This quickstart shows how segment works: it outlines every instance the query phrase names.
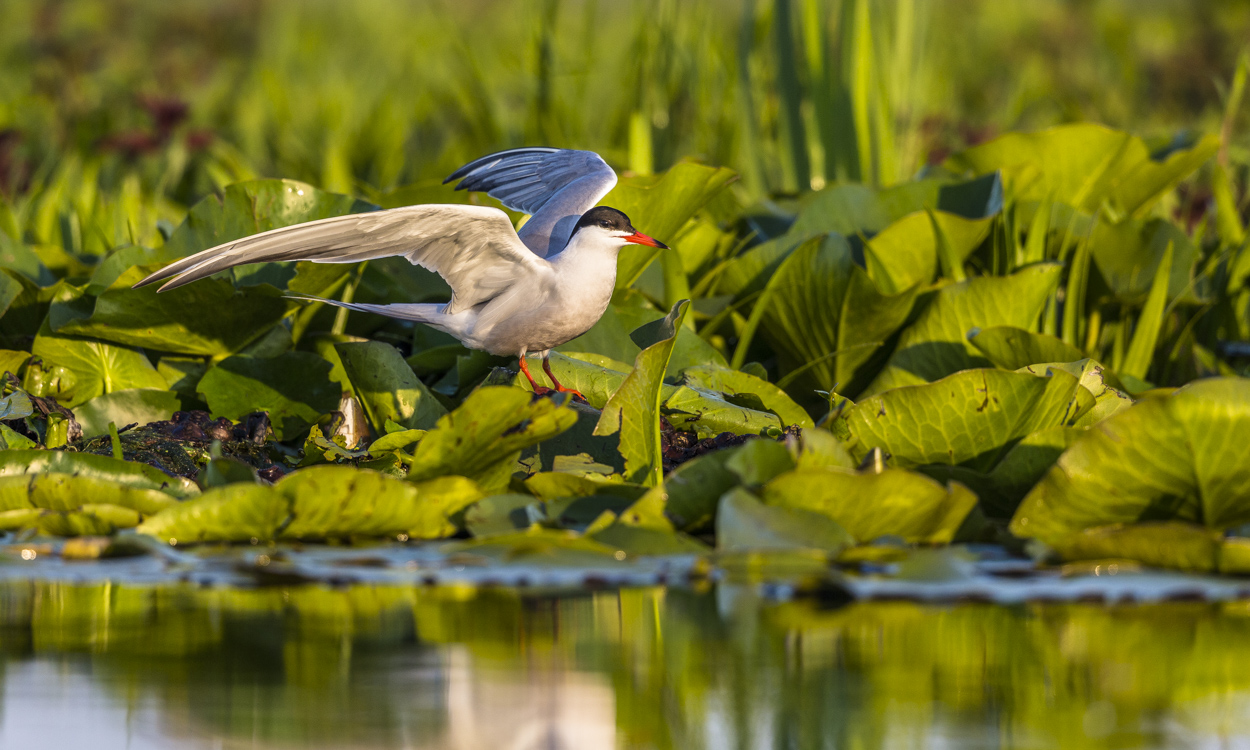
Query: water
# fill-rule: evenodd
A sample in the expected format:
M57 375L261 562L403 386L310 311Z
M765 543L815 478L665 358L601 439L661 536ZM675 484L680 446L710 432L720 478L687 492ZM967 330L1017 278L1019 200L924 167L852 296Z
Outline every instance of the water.
M644 588L557 597L469 587L303 586L250 589L10 581L0 587L0 748L505 748L1099 748L1250 747L1250 610L1244 603L960 605L938 606L905 602L760 601L748 587Z

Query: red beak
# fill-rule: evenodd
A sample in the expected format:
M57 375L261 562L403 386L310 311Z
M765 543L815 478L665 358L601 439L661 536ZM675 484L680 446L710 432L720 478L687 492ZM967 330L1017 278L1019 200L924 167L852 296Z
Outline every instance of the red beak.
M668 246L649 236L636 231L632 234L623 238L627 243L631 243L649 246L664 249L669 249Z

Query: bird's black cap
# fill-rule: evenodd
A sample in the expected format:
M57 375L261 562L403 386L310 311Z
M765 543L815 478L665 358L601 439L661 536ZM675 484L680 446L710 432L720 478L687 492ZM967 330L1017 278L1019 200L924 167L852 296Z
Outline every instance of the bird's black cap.
M574 232L586 226L597 226L610 231L628 232L632 233L636 232L627 215L616 209L604 206L600 206L591 209L581 216L575 227Z

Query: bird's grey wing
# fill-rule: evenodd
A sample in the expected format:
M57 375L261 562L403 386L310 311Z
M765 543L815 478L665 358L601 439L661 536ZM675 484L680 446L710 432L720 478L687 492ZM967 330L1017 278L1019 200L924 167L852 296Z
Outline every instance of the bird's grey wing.
M588 151L547 148L519 148L495 153L478 159L458 169L444 181L461 180L455 189L486 192L509 208L532 215L518 233L522 241L540 257L547 257L563 249L581 215L598 203L616 184L617 176L598 154Z
M450 314L491 299L512 284L524 283L550 271L550 265L527 249L518 237L505 213L493 207L428 204L331 218L281 228L233 241L181 259L137 283L137 287L168 279L160 290L172 289L240 264L283 261L309 261L327 263L349 263L399 255L442 276L452 288L453 297L447 308Z

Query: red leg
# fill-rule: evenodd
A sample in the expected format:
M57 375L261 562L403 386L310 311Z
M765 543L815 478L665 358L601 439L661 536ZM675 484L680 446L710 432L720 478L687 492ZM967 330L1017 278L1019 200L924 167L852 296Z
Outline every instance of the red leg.
M584 401L587 399L577 390L564 387L558 380L552 371L550 366L548 357L544 357L542 361L543 368L558 392L567 392Z
M542 393L551 390L539 385L538 385L532 376L528 368L525 356L523 354L519 359L519 366L521 371L529 381L535 393Z

